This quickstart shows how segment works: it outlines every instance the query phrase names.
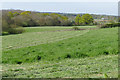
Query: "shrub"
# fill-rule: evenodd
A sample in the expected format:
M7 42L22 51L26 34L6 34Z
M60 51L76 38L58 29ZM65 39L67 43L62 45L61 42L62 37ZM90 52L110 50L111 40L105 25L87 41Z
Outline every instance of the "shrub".
M98 25L98 27L102 28L106 28L119 27L120 25L120 23L109 23L107 24L102 24Z
M101 28L107 28L106 24L99 24L98 27Z
M93 24L94 25L98 25L98 23L94 21Z
M8 35L10 33L6 32L2 32L2 35Z
M17 28L11 28L8 30L10 34L19 34L24 32L24 29L21 27Z
M73 27L74 30L79 30L79 28L77 27Z
M91 23L90 22L89 26L92 26L97 24Z

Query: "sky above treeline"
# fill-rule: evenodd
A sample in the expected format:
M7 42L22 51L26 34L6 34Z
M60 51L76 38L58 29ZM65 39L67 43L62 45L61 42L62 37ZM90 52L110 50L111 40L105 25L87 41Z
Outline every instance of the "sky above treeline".
M2 5L2 9L14 9L27 10L32 11L47 12L52 12L67 13L77 13L75 14L82 13L96 14L107 15L113 15L117 16L118 14L118 2L3 2Z

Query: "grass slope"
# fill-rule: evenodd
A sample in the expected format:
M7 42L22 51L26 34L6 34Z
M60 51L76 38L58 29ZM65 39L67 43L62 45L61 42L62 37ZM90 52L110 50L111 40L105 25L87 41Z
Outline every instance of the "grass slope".
M2 39L3 47L2 45L3 49L3 50L7 50L19 48L23 47L32 46L33 46L46 43L57 41L61 40L65 38L67 39L68 38L72 37L76 35L78 36L80 34L85 32L81 31L69 31L73 28L71 27L32 27L28 28L25 28L25 30L26 32L22 34L14 35L3 36ZM80 28L95 28L95 26L79 26L81 27L77 26ZM65 30L66 31L61 31L61 30Z
M33 32L16 35L12 35L6 36L3 37L3 47L2 45L3 49L3 50L7 50L19 48L25 47L38 45L41 44L45 44L46 43L58 41L67 38L65 39L70 38L76 36L78 36L88 31L83 30L85 31L62 31L48 32Z
M111 78L109 77L113 78L117 78L118 76L118 56L116 55L106 55L108 56L104 55L106 56L93 57L89 58L73 59L67 59L56 62L50 61L44 61L28 64L29 63L20 65L16 64L4 64L3 67L3 71L2 76L5 77L9 77L14 78L12 77L19 78L59 78L57 77L62 78ZM108 75L108 77L105 76Z
M41 44L39 46L39 44L35 46L31 46L17 49L5 51L3 51L3 57L2 59L3 63L19 63L17 64L26 63L37 62L42 60L43 61L57 61L62 60L68 58L74 59L79 58L90 57L94 57L100 55L105 55L118 54L118 28L112 28L108 29L105 29L91 30L83 35L77 36L74 35L80 34L78 33L73 35L75 36L73 37L69 38L64 40L51 43ZM68 34L72 34L75 32L71 32ZM25 41L23 45L27 43ZM31 39L31 36L28 37ZM61 35L57 35L58 37ZM32 38L34 39L34 35ZM31 44L31 43L32 42L28 43ZM40 40L43 38L39 39ZM49 33L48 34L49 36ZM27 38L27 35L26 36ZM28 40L29 42L29 39Z

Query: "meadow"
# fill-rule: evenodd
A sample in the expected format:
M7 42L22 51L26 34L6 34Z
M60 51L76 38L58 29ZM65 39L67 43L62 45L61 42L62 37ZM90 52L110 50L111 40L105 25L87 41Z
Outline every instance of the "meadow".
M6 49L12 49L24 47L36 45L42 44L43 42L43 44L49 42L53 41L53 42L58 40L71 37L79 35L82 33L83 35L83 32L81 31L76 31L70 30L73 28L71 27L59 27L55 26L57 27L31 27L25 28L25 32L23 34L11 35L7 36L3 36L2 41L3 39L3 50ZM83 29L89 28L93 28L96 26L86 26L88 27L84 26L79 27ZM84 32L86 32L85 30Z
M103 57L103 55L99 57L84 58L80 59L68 59L62 60L58 62L59 61L44 61L32 63L29 64L29 63L19 65L17 64L4 64L3 67L3 74L2 72L3 77L20 78L117 78L118 76L118 56L116 55L107 55L109 56L104 55Z
M25 32L21 34L12 35L8 35L2 36L3 50L2 58L3 68L3 77L18 77L16 78L23 77L29 77L36 78L34 77L45 78L54 78L58 77L69 78L88 78L86 77L94 78L98 78L102 77L103 78L110 77L114 78L118 77L118 27L114 28L97 29L93 29L97 27L95 26L82 26L78 27L82 30L73 30L72 27L58 27L60 26L55 27L49 26L51 27L48 26L44 27L33 27L25 28Z

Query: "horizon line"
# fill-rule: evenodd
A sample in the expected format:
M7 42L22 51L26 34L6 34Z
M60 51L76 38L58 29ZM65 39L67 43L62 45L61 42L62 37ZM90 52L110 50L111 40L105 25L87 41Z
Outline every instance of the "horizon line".
M96 13L93 13L81 12L82 13L78 12L74 13L76 12L65 12L53 11L44 11L32 10L19 9L0 9L1 10L15 10L28 11L36 12L43 13L57 13L70 14L89 14L96 15L100 15L113 16L118 16L118 13L117 15L109 14Z

